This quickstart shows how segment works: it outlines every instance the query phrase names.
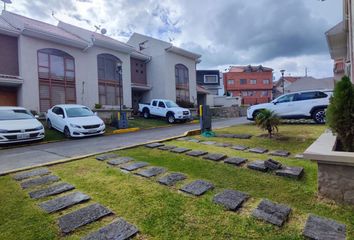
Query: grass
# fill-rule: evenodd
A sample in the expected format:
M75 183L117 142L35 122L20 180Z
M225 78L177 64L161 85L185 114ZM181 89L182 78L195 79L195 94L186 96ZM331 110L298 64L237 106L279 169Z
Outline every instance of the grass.
M174 187L169 188L158 184L153 180L147 180L131 174L126 174L104 163L91 158L50 167L51 170L65 181L75 185L78 190L91 196L93 200L63 211L65 213L94 202L98 202L114 211L116 215L122 217L139 228L140 232L136 239L285 239L303 239L301 233L309 213L330 218L346 224L348 239L354 239L354 207L338 204L317 197L317 165L307 160L273 157L285 165L303 166L306 173L300 181L279 177L272 174L255 172L244 167L240 168L188 156L141 147L117 152L123 156L130 156L153 165L166 167L171 172L182 172L188 175L188 179ZM59 235L56 225L56 219L63 213L43 214L37 206L38 200L31 200L11 177L0 177L0 217L0 239L77 239L113 220L112 216L82 228L65 237ZM301 153L324 131L325 126L307 125L280 125L281 140L254 137L248 140L212 138L212 140L255 146L265 147L271 150L281 149L290 151L292 154ZM256 220L250 216L251 212L263 198L291 206L292 212L288 222L281 228ZM230 212L212 203L212 197L223 189L234 189L248 193L251 197L239 212ZM235 151L230 149L187 142L172 141L166 144L188 147L201 150L206 149L210 152L222 152L230 156L246 157L250 160L267 159L267 155L261 155ZM215 189L198 198L187 196L177 191L179 187L195 179L202 179L210 181L215 185ZM244 125L221 130L217 132L262 134L254 125Z

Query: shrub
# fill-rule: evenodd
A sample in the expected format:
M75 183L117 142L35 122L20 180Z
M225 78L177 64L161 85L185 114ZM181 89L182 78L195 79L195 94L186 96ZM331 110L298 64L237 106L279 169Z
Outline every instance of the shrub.
M333 95L330 101L330 104L327 110L326 116L328 125L334 133L336 133L339 140L342 146L344 151L354 151L354 87L348 77L344 76L340 81L336 83Z
M101 109L102 107L102 105L98 103L95 104L95 109Z
M194 105L194 103L187 101L182 100L184 101L179 101L175 102L181 107L186 108L192 108L196 107Z
M272 136L272 133L276 130L278 133L278 126L280 123L280 118L272 111L265 109L263 109L257 114L256 119L256 125L262 129L263 130L267 130L269 138L273 137Z

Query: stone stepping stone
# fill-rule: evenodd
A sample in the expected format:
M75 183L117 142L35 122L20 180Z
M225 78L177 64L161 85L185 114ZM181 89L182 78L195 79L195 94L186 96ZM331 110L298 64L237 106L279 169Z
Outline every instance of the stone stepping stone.
M219 204L223 206L227 209L233 211L235 211L241 207L244 201L248 199L250 197L246 194L238 191L232 190L226 190L214 196L213 201L214 203Z
M127 222L124 219L120 218L113 222L108 225L101 228L97 231L90 234L82 239L83 240L126 240L130 239L135 236L138 232L139 230L133 225Z
M175 140L179 141L187 141L191 139L190 137L182 137Z
M273 170L277 170L282 168L282 164L279 162L271 159L267 159L269 160L264 161L264 164L268 169Z
M184 153L191 150L191 149L180 147L176 148L173 149L169 151L171 152L176 153Z
M267 172L268 170L268 169L265 165L264 161L258 160L251 162L246 166L250 169L251 169L263 172Z
M302 154L296 154L294 157L298 159L303 159L304 157L304 155Z
M62 216L59 219L59 227L61 231L62 232L66 234L71 232L80 227L86 225L112 213L112 211L105 207L97 203L96 203L80 209Z
M268 150L263 148L252 148L248 150L250 151L249 152L261 154L263 154L267 152L268 152Z
M304 168L302 167L292 167L284 166L283 168L276 171L276 175L286 177L297 179L300 179L304 171Z
M188 141L188 142L199 143L201 141L197 139L191 139L189 140Z
M239 145L235 145L230 148L232 149L240 151L243 151L248 149L248 147L247 146Z
M226 158L228 156L224 154L215 153L211 153L206 155L202 158L205 159L215 161L220 161Z
M196 157L202 156L206 154L208 154L208 152L199 150L195 150L193 151L187 152L186 155Z
M145 147L150 148L155 148L160 147L165 145L161 143L149 143L151 144L146 144Z
M254 135L248 134L235 134L234 133L233 138L242 139L249 139Z
M122 169L128 171L133 171L138 169L141 168L148 166L149 164L145 162L136 162L122 166L119 167Z
M320 217L314 215L310 215L307 220L305 226L303 233L304 236L310 239L321 240L345 240L346 238L346 225L337 222L333 220Z
M253 210L252 215L252 216L270 223L279 226L279 227L283 225L283 224L287 219L292 209L285 205L281 204L274 203L268 200L264 199L263 199L257 207L257 208Z
M39 177L22 182L21 185L22 189L25 189L36 186L47 184L58 181L61 179L57 176L53 175L44 175L46 176Z
M181 173L171 173L158 179L158 182L161 184L169 186L173 186L174 185L179 181L185 180L187 178L186 175L185 175Z
M60 197L47 201L40 203L39 206L41 208L46 212L48 213L52 213L66 208L72 206L81 202L87 201L91 198L89 196L84 194L80 192L75 192L70 194Z
M107 164L113 165L114 166L122 164L127 163L134 160L134 158L130 157L120 157L116 159L112 159L108 161L107 160Z
M220 147L229 147L233 145L230 143L216 143L215 146Z
M150 178L161 174L167 171L166 170L166 169L162 167L150 167L146 169L141 170L135 174L143 177Z
M218 142L212 141L203 141L205 142L200 142L201 144L208 145L214 145Z
M226 158L224 161L224 163L230 164L232 165L239 166L247 161L249 159L237 157L229 157L231 158Z
M218 137L223 138L233 138L234 136L234 134L217 134L214 136Z
M50 187L39 190L30 192L29 195L32 198L37 199L41 198L58 194L75 189L76 188L72 185L67 183L59 183L59 184L48 186Z
M101 155L96 157L96 160L103 161L104 161L111 158L117 158L118 156L119 155L112 153L107 154Z
M275 150L277 151L273 151L269 154L273 156L288 157L290 154L290 152L281 150Z
M48 168L40 168L36 169L29 171L18 173L13 176L13 180L14 179L18 181L19 181L36 176L40 176L49 174L51 173Z
M171 150L178 147L175 146L167 145L164 146L158 147L159 150L166 150L164 151L168 150L166 151Z
M197 180L184 186L180 189L180 190L184 192L195 196L199 196L202 195L209 190L214 188L213 184L209 182L202 180Z

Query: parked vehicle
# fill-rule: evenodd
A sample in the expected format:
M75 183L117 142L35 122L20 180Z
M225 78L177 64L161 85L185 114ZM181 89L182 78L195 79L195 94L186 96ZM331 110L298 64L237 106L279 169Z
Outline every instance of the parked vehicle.
M153 99L150 104L145 104L143 103L139 104L139 112L142 113L142 114L144 118L148 118L153 115L154 116L163 117L167 119L168 123L174 123L178 120L179 121L186 121L191 118L191 114L189 110L188 109L179 107L176 103L170 100L164 99Z
M315 122L321 124L325 123L325 113L327 108L329 104L330 97L332 96L333 92L329 90L313 90L311 91L304 91L291 93L283 95L270 102L271 103L260 104L252 106L247 109L247 118L250 120L255 120L256 116L260 110L264 109L268 109L273 111L282 118L287 119L299 119L303 118L310 119L312 118Z
M45 135L45 131L43 126L27 109L20 107L0 107L0 144L14 143L19 142L25 142L30 141L39 140L43 139Z
M47 117L47 125L49 129L53 128L59 131L64 133L65 137L69 138L74 137L83 137L88 136L99 135L104 134L105 130L105 125L103 121L97 116L87 107L82 105L67 104L65 105L57 105L48 110Z

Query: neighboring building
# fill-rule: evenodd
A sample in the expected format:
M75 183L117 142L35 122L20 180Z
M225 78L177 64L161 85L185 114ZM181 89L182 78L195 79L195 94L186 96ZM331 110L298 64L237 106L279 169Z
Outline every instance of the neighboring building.
M333 90L334 88L334 81L333 77L317 79L312 77L302 77L290 85L285 89L285 93L296 92L300 91L313 90Z
M220 95L221 86L219 85L221 84L220 79L220 71L218 70L197 70L197 84L203 87L207 90L208 90L210 94L215 95Z
M286 93L286 90L288 87L302 77L288 76L284 76L284 79L281 76L279 80L274 83L273 90L273 99L277 98L278 97L283 94ZM283 92L283 79L284 81L284 93Z
M272 81L273 77L273 69L261 66L253 66L250 65L246 66L234 66L229 69L229 71L224 73L223 77L225 92L234 96L242 96L243 104L255 104L268 102L272 100L272 93L273 85Z
M154 98L163 98L173 100L183 104L188 104L190 103L197 104L196 64L200 62L201 55L176 47L170 43L137 33L134 33L128 41L128 44L133 46L145 54L151 56L151 60L146 64L147 84L152 88L148 91L136 93L138 98L144 101L149 101Z

